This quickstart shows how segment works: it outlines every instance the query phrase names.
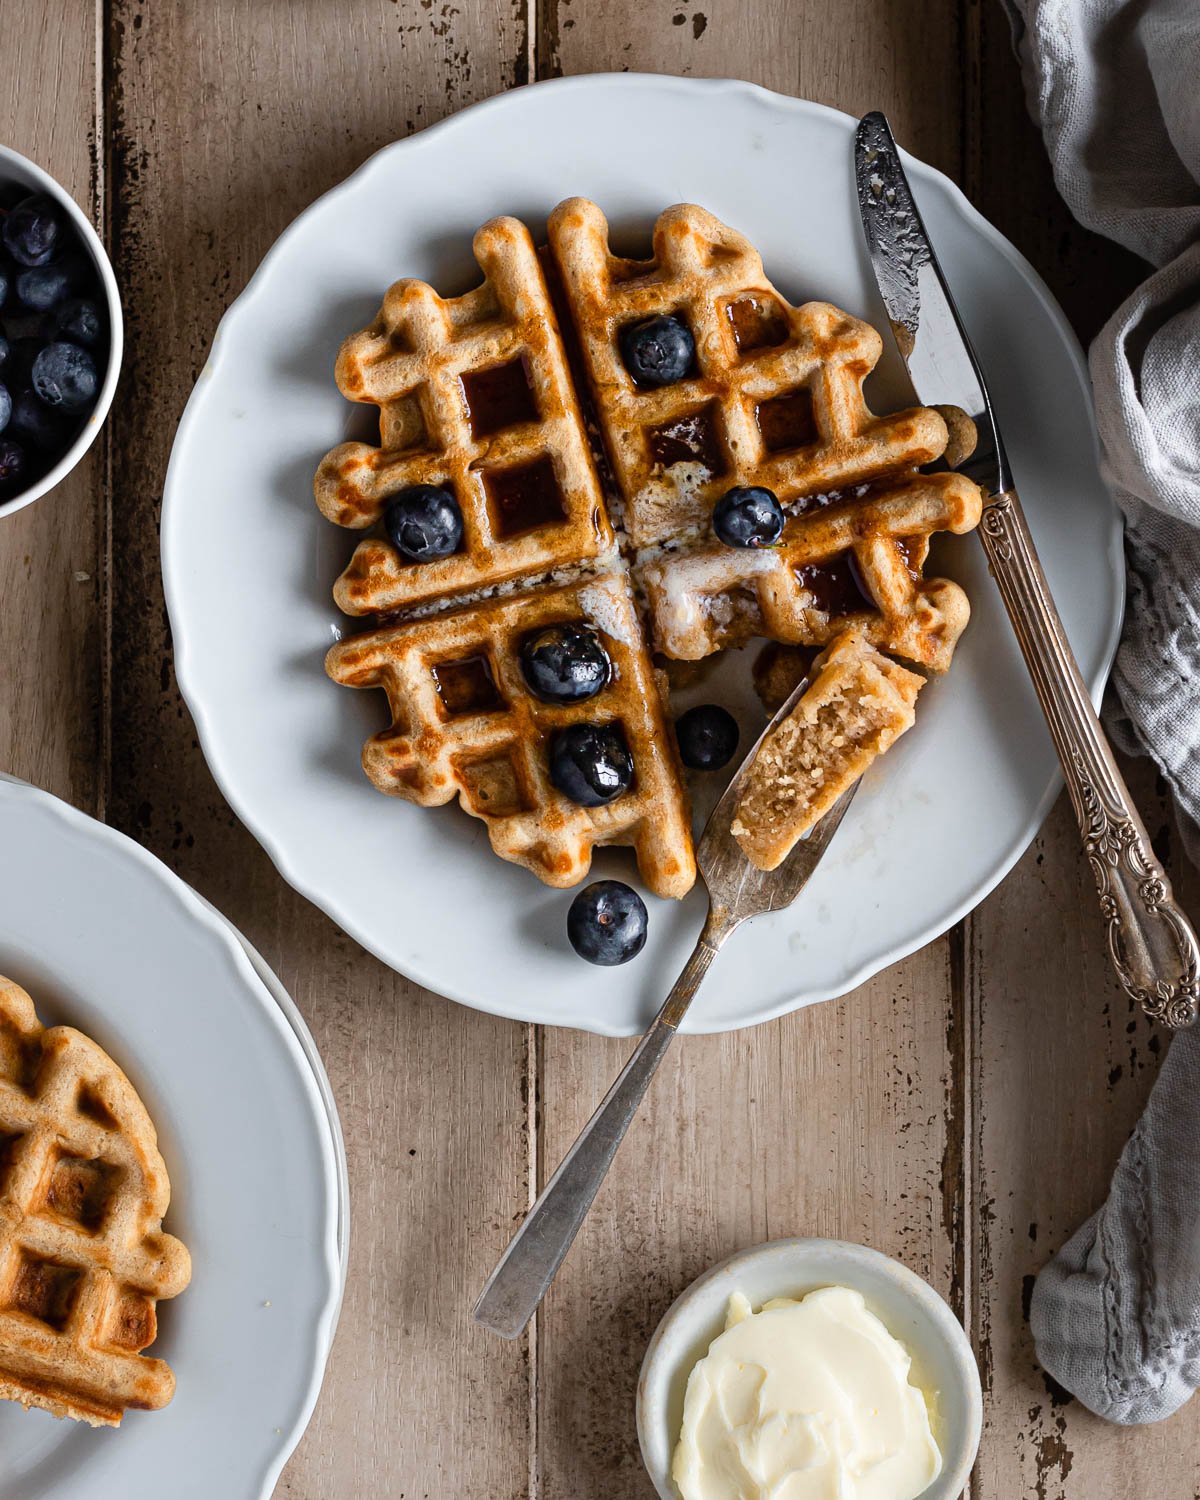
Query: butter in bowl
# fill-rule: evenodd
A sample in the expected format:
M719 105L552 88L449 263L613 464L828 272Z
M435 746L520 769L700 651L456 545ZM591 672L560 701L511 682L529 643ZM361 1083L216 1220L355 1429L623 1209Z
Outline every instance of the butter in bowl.
M638 1429L644 1462L662 1500L847 1500L951 1500L962 1492L978 1449L982 1412L979 1375L968 1340L950 1308L927 1283L896 1261L865 1247L831 1240L795 1239L773 1242L737 1254L700 1277L669 1309L647 1349L638 1389Z

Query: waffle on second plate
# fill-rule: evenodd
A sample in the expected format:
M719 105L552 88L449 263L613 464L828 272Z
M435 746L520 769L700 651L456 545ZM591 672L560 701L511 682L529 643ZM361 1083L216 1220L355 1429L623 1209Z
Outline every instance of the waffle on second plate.
M71 1027L43 1028L26 991L0 977L0 1397L96 1425L119 1425L125 1408L153 1410L168 1404L174 1391L174 1377L167 1363L141 1353L157 1337L157 1301L178 1295L190 1280L190 1258L183 1244L160 1228L170 1199L170 1185L151 1120L128 1079L97 1044Z

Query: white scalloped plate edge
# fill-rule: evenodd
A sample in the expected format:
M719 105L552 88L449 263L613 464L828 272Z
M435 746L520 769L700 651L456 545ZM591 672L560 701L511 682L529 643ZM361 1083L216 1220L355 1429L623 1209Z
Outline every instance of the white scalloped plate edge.
M542 81L490 97L414 134L380 148L343 180L306 207L275 240L247 284L219 321L208 357L180 419L165 480L161 528L161 550L165 592L173 636L176 680L194 721L206 761L224 796L290 885L315 904L366 949L390 967L396 966L345 906L333 900L300 874L285 848L262 825L236 789L233 779L215 751L216 737L189 677L188 648L172 606L172 495L179 480L180 452L203 399L204 389L219 368L228 332L252 308L266 283L275 257L315 207L357 189L390 155L428 150L469 121L510 108L528 91L587 89L599 83L614 89L654 85L683 92L740 93L774 110L845 122L853 118L829 106L783 95L739 79L696 79L645 73L583 74ZM844 973L826 999L835 999L938 938L978 906L1004 879L1032 843L1064 783L1056 768L1030 816L990 874L967 898L948 906L907 939L870 956ZM953 200L965 220L1012 264L1033 291L1071 358L1084 395L1093 448L1097 442L1086 363L1075 333L1033 264L976 210L957 185L943 173L902 150L905 166L914 179L934 183ZM1108 552L1113 607L1099 667L1087 684L1094 706L1099 706L1119 641L1124 605L1124 573L1121 518L1114 505ZM569 1023L533 1002L520 1008L499 1003L483 1005L472 995L456 991L418 961L408 961L401 972L422 986L464 1005L510 1019L560 1025ZM740 1024L757 1026L813 1001L801 999L801 993L748 1015ZM611 1037L636 1034L632 1027L592 1016L580 1028ZM727 1024L706 1025L702 1020L682 1029L695 1035L728 1030Z
M70 827L107 845L114 857L136 863L170 892L190 919L209 932L226 953L249 991L256 992L306 1085L316 1115L329 1126L325 1143L326 1173L332 1210L323 1263L326 1282L321 1310L316 1322L316 1352L310 1377L292 1425L280 1433L278 1447L258 1486L258 1500L270 1500L281 1474L309 1424L318 1399L341 1308L348 1251L348 1197L344 1189L345 1176L338 1163L339 1149L345 1153L335 1105L331 1122L328 1110L334 1099L322 1066L314 1069L307 1048L319 1062L319 1055L304 1020L277 978L269 986L258 971L258 964L270 975L269 967L222 914L156 857L134 840L51 794L19 778L0 771L0 795L5 787L14 788Z

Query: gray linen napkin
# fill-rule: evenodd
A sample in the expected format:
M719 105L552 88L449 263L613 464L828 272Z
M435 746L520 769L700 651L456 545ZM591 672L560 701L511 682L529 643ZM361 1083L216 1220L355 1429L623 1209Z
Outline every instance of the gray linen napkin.
M1109 721L1117 739L1153 755L1172 788L1189 854L1200 862L1200 0L1007 0L1032 110L1042 127L1059 190L1079 221L1131 249L1157 268L1111 317L1089 351L1104 473L1127 519L1128 607L1113 680L1121 711ZM1035 1287L1030 1319L1038 1356L1046 1370L1097 1414L1121 1423L1156 1421L1177 1409L1200 1383L1200 1030L1174 1039L1147 1108L1117 1166L1107 1201L1042 1270Z

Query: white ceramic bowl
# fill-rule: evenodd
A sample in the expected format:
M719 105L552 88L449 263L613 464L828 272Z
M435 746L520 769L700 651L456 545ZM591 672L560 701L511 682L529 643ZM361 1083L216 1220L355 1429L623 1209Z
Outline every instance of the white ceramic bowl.
M897 1261L864 1246L827 1239L783 1239L741 1251L699 1277L668 1310L647 1347L637 1392L637 1427L644 1462L661 1500L680 1500L670 1475L672 1455L682 1424L684 1396L689 1373L723 1329L728 1301L734 1291L744 1292L755 1308L772 1297L798 1297L823 1286L843 1285L860 1291L869 1307L912 1355L912 1379L933 1398L932 1428L944 1462L939 1476L919 1500L956 1500L966 1483L979 1446L982 1417L981 1382L971 1346L956 1316L930 1285Z
M58 485L78 464L97 436L110 409L118 378L123 354L123 325L121 305L115 275L104 247L87 216L65 189L37 164L10 148L0 146L0 186L13 182L49 195L61 206L78 233L82 245L94 265L106 305L110 333L107 365L95 405L70 446L51 469L24 490L0 502L0 517L12 514L35 501Z

